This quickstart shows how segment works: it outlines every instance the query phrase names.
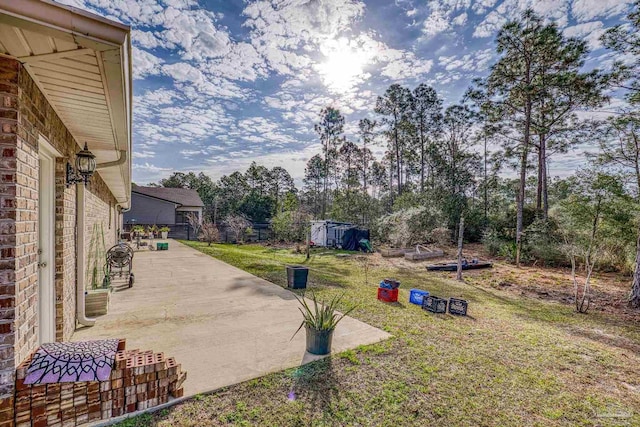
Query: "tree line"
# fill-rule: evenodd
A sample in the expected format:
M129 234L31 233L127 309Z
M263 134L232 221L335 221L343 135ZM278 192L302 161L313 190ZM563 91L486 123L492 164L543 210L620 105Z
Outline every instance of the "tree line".
M589 49L584 41L565 36L555 23L547 23L530 9L501 28L495 41L498 58L485 78L474 80L460 102L444 107L444 101L435 89L423 83L411 88L395 83L379 96L369 115L358 122L357 139L345 136L345 117L335 106L324 107L314 128L323 148L307 162L302 189L298 189L284 168L268 169L253 163L245 173L235 172L214 183L205 174L176 174L159 184L167 186L183 186L197 189L207 206L207 212L215 221L238 212L257 222L273 218L281 225L283 216L300 219L301 210L310 217L355 222L373 228L379 241L390 241L394 232L400 242L412 243L428 240L448 229L450 242L457 240L457 226L464 215L465 239L485 242L489 249L516 262L540 261L573 266L576 294L587 300L591 273L596 263L635 272L630 299L632 305L640 307L640 272L634 267L640 261L638 215L640 203L640 37L640 3L636 1L628 24L609 29L602 37L603 45L626 56L627 61L614 63L610 70L584 70ZM571 153L579 160L575 175L552 179L547 165L556 155ZM613 94L625 97L625 107L612 110L606 119L596 120L583 112L605 108ZM587 155L578 150L585 146L593 147ZM385 149L382 158L372 155L378 149Z

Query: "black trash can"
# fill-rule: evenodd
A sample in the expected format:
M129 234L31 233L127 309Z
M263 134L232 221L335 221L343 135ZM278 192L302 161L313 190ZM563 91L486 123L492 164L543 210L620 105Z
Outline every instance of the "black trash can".
M288 285L289 288L297 289L301 289L306 288L308 275L308 267L297 265L288 265L286 266Z

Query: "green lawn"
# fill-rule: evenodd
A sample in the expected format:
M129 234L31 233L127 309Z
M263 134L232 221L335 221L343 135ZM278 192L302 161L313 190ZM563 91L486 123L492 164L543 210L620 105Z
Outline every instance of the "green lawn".
M134 426L158 425L165 426L254 425L266 426L405 425L492 426L607 426L640 425L640 329L638 324L626 324L596 313L584 315L575 313L571 306L531 299L489 287L461 283L415 268L390 267L377 256L338 258L333 251L317 250L307 264L310 268L310 286L323 300L344 292L343 307L357 305L351 316L392 333L393 339L346 352L300 368L277 373L201 396L157 414L130 420L121 425ZM286 286L284 263L305 263L305 257L284 249L275 249L254 245L208 245L190 242L192 247L282 286ZM470 301L469 317L431 314L408 302L409 289L414 287L429 290L433 295L461 297ZM399 304L385 304L376 300L376 284L387 276L402 281Z

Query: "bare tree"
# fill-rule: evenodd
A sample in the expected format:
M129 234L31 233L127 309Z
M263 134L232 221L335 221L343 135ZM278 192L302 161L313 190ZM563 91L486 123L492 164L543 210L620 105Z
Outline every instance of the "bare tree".
M217 227L213 222L207 220L202 223L200 235L200 239L208 243L208 246L211 246L211 243L219 240L219 231Z
M226 226L231 229L234 235L237 243L242 243L244 236L246 230L251 227L251 223L242 215L237 214L235 215L230 215L225 221Z
M193 231L193 235L197 237L198 236L199 236L200 229L202 224L201 225L200 219L197 213L193 212L189 212L186 216L187 221L189 225Z

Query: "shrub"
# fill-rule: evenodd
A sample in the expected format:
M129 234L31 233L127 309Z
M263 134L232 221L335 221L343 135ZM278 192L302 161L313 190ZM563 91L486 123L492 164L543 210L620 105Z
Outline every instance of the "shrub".
M381 241L399 247L405 247L409 245L430 241L430 237L431 233L434 229L443 227L444 222L442 217L442 213L433 208L422 207L406 209L384 216L377 221L376 226L376 234Z
M217 242L219 239L219 231L216 225L209 220L205 220L201 226L200 234L199 237L202 241L207 242L209 246L214 242Z
M438 227L434 229L429 233L429 241L439 246L445 246L451 243L451 232L448 228L444 227Z
M228 216L225 221L226 226L233 232L235 239L236 243L241 243L244 237L244 233L247 229L251 227L251 223L242 215L237 214Z
M523 247L527 257L536 262L540 262L545 265L554 266L558 266L569 265L570 260L567 257L562 245L562 240L558 233L557 224L552 220L536 219L525 231L523 241Z
M286 211L278 213L272 220L271 225L275 240L290 242L300 242L306 240L306 235L310 226L311 215L303 209L298 209L293 211Z

